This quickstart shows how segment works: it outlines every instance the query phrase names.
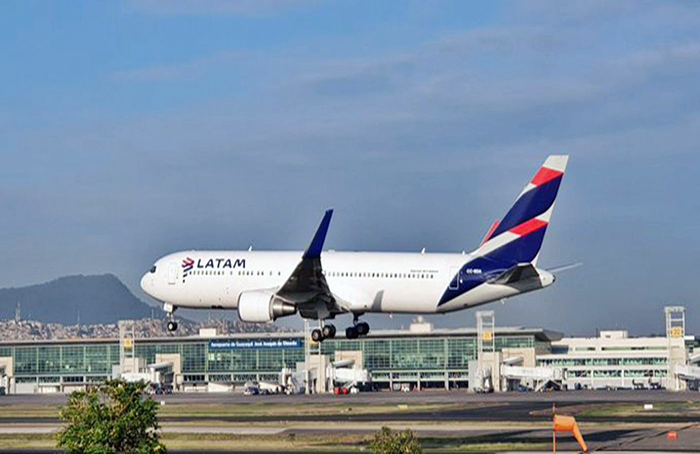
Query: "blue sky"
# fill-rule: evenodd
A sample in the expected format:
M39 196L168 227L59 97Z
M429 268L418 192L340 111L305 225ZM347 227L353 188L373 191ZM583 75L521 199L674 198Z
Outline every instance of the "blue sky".
M540 326L586 335L598 328L625 327L636 333L663 331L662 307L669 303L688 306L689 329L700 330L697 284L700 149L700 4L691 1L487 2L364 2L305 0L150 0L118 2L56 2L6 1L0 3L0 152L3 164L0 169L0 245L6 264L0 286L20 286L71 274L115 273L139 295L138 279L154 259L173 250L199 248L303 249L326 206L337 209L326 246L340 250L459 251L475 247L492 221L501 217L547 154L567 152L573 155L540 262L545 267L583 260L585 266L562 275L553 288L494 306L498 324ZM475 316L471 311L431 319L439 326L473 326ZM408 317L375 318L373 324L406 325Z

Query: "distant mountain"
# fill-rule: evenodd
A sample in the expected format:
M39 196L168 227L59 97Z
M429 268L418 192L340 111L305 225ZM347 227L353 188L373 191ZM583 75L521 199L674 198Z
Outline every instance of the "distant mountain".
M115 276L111 274L86 276L82 275L63 277L46 283L17 288L0 289L0 319L14 318L18 302L21 306L21 316L46 323L60 323L68 325L76 324L79 316L81 324L115 323L121 319L139 319L150 317L152 313L152 307L139 299Z

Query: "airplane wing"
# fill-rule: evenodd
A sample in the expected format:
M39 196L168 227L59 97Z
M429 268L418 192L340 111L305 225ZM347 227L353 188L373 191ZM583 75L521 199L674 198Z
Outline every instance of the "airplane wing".
M333 209L328 209L324 216L308 247L305 251L300 262L287 280L276 292L277 296L291 303L296 304L302 317L309 316L314 319L317 314L327 316L334 313L343 312L336 303L324 276L321 261L321 254L332 215Z

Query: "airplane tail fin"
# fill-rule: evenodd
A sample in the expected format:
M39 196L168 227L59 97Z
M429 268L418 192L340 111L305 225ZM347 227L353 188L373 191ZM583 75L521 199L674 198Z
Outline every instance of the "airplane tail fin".
M479 247L472 255L510 264L529 263L536 265L543 239L552 214L558 192L568 161L568 155L550 155L534 177L521 193L511 208L501 220L494 223Z

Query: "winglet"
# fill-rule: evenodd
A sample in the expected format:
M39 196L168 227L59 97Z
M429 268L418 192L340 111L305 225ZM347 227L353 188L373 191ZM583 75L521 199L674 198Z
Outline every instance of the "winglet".
M331 218L333 213L333 208L326 211L322 220L310 244L304 253L303 257L304 259L311 258L319 258L321 254L325 240L328 231Z

